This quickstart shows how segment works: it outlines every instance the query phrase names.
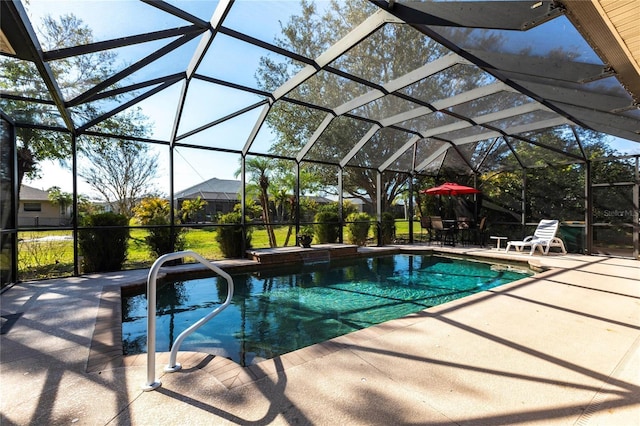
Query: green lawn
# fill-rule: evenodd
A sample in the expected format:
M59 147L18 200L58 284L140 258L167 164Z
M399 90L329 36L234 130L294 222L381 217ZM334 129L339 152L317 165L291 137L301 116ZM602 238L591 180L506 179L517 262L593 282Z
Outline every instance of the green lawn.
M22 232L18 233L18 266L20 279L23 280L52 277L64 275L69 275L73 270L73 243L71 231L49 231L45 232Z
M73 271L73 248L72 231L44 231L40 232L19 232L18 259L19 278L23 280L50 278L70 275ZM194 251L211 260L223 259L223 256L215 239L216 235L215 227L205 227L200 229L191 228L187 230L185 237L186 241L185 249ZM148 267L156 260L144 242L148 233L145 229L131 228L127 259L124 265L124 269L134 269ZM253 229L252 240L252 248L265 248L270 246L266 230L262 227L257 227ZM288 227L279 227L275 229L276 240L279 246L283 245L286 238ZM293 245L295 236L291 235L288 245Z
M71 231L45 231L41 232L19 232L18 263L19 267L19 276L21 280L48 278L71 275L73 271L73 243ZM216 234L215 227L193 228L187 229L185 250L192 250L211 260L216 260L224 258L215 239ZM144 242L147 233L145 229L131 228L127 260L124 265L124 269L133 269L149 267L155 259ZM269 248L269 242L266 230L262 227L253 227L251 248ZM277 245L283 247L288 231L288 225L274 228ZM396 236L400 238L408 238L408 221L396 221ZM419 222L414 222L414 236L419 238L420 232ZM293 229L287 245L295 246L295 237ZM374 235L372 226L370 236Z

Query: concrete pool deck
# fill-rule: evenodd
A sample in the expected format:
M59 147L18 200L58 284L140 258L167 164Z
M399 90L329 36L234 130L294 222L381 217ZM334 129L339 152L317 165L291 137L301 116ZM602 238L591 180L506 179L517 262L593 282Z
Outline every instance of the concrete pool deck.
M325 342L244 369L223 358L205 354L179 352L178 361L184 368L176 373L163 373L168 354L157 354L156 371L163 385L155 391L143 392L140 387L146 382L146 359L120 356L120 345L105 338L111 325L103 316L117 300L105 296L104 292L128 283L146 281L147 269L15 284L1 295L2 333L0 343L0 423L4 425L97 425L274 424L355 425L360 424L471 425L640 425L640 262L628 259L573 255L534 256L472 247L426 247L437 251L514 261L533 261L544 273ZM100 364L99 355L111 361Z

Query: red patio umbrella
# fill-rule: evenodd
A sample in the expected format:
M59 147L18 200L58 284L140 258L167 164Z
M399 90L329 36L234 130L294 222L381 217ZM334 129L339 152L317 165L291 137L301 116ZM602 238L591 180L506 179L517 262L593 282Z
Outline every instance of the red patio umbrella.
M448 182L441 185L435 187L422 190L419 192L429 195L445 195L449 196L449 215L454 213L452 196L468 195L473 194L478 194L482 192L475 188L458 184L453 182ZM477 218L477 203L475 206L474 218Z
M431 188L425 189L420 192L431 195L447 195L454 196L480 193L481 191L472 187L470 187L451 182L448 182L441 185Z

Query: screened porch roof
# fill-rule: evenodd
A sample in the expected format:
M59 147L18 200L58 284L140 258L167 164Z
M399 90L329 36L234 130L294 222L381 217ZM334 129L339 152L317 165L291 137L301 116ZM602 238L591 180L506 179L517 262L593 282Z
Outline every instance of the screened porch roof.
M77 136L109 134L103 121L137 107L157 125L148 142L253 155L271 155L303 161L432 175L445 167L476 174L501 167L506 157L523 167L536 167L517 154L531 145L547 148L544 164L584 162L586 156L576 129L584 128L608 135L623 153L640 153L640 80L638 23L640 4L621 1L361 1L367 17L346 29L337 29L332 40L314 40L310 24L309 45L302 49L285 44L277 22L286 23L298 12L297 3L272 1L216 1L208 2L128 0L116 3L95 1L74 11L90 28L95 24L95 43L44 49L38 36L42 31L38 7L53 15L64 9L65 2L33 2L25 7L20 1L1 1L2 53L9 61L28 62L34 71L34 81L4 81L0 108L16 125L66 131ZM75 70L54 71L56 61L108 50L122 58L120 70L87 88L64 84ZM277 138L269 124L269 115L284 109L309 118L294 150L276 151ZM262 82L255 76L266 60L285 70L280 81ZM548 129L563 130L573 145L555 147L539 136ZM394 58L392 67L371 60L370 52L383 50ZM42 115L25 114L25 103L43 110ZM328 9L328 2L317 2L319 8ZM416 44L421 55L410 55ZM110 25L97 24L111 18ZM339 138L345 128L352 130Z

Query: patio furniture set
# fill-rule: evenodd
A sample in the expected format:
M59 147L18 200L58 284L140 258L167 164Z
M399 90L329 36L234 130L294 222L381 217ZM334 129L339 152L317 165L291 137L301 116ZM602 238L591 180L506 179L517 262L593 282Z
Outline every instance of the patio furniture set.
M466 216L448 220L438 216L422 216L421 225L423 231L427 231L428 242L436 241L443 245L455 246L457 242L465 245L471 243L484 246L486 238L486 217L482 217L477 224ZM567 253L564 243L557 235L559 227L559 220L542 219L539 223L533 235L528 236L521 240L515 240L507 241L505 251L509 252L512 247L518 252L522 252L525 248L529 248L532 256L537 249L544 255L548 254L551 248L560 248L563 254ZM450 196L471 195L481 193L478 189L451 182L447 182L441 185L420 191L426 195ZM509 237L493 235L488 238L496 241L496 250L500 250L502 241Z

